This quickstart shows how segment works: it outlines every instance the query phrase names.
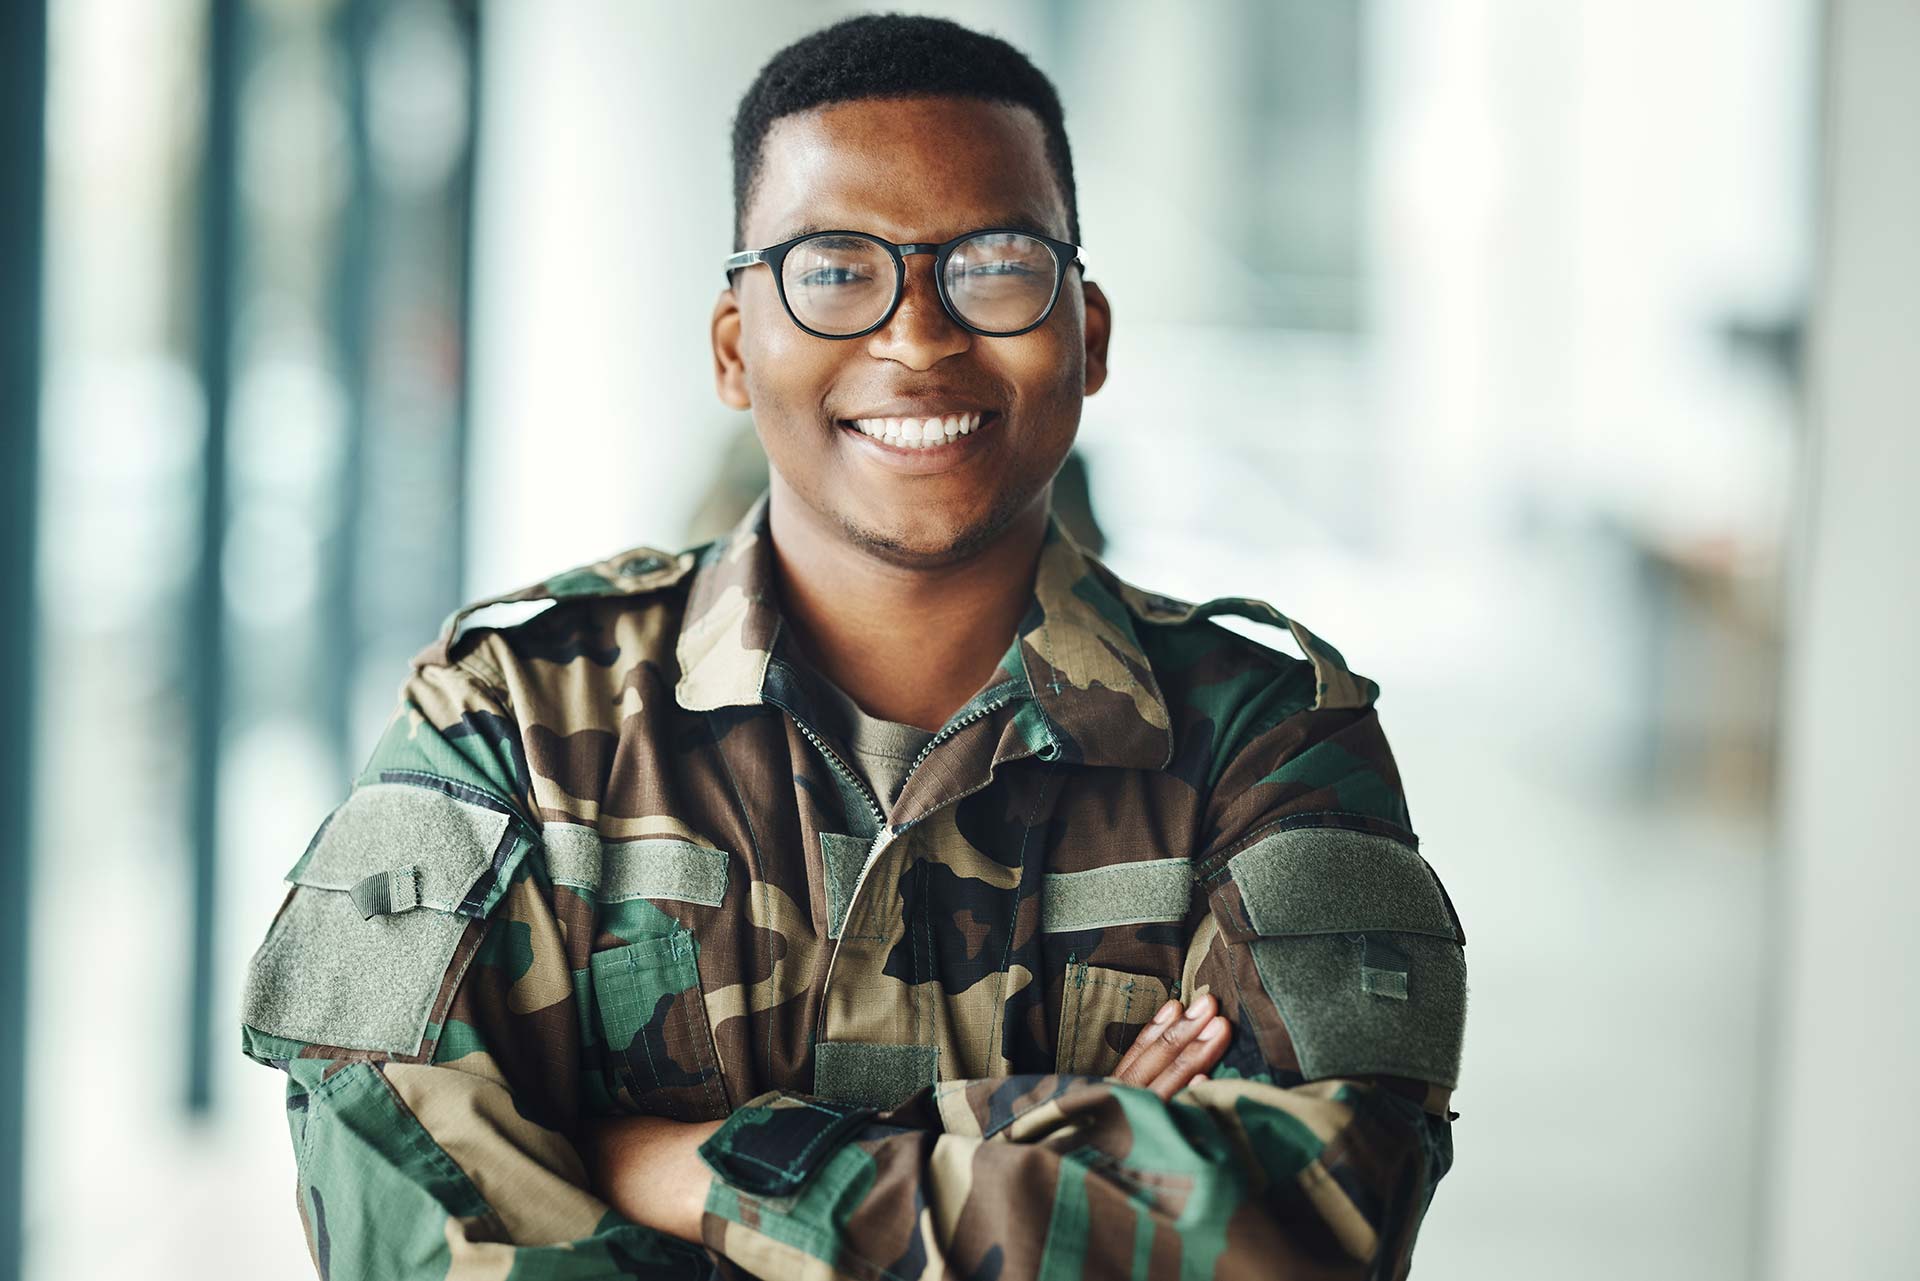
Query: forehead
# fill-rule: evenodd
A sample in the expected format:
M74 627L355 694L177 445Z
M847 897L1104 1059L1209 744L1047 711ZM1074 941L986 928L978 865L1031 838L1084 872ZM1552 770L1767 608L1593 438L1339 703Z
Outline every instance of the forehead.
M1037 117L1025 107L952 96L870 99L836 104L783 117L771 126L763 143L759 178L745 224L749 245L773 244L810 228L842 228L871 231L897 241L938 241L1005 219L1065 239L1067 232L1064 202L1046 156L1045 136Z

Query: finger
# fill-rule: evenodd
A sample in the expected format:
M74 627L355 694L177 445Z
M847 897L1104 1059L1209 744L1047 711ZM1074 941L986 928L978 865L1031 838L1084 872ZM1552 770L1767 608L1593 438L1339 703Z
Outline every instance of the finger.
M1154 1080L1186 1045L1194 1039L1209 1017L1216 1012L1217 1002L1211 994L1204 994L1187 1007L1184 1016L1165 1025L1158 1037L1143 1048L1139 1057L1131 1066L1128 1083L1144 1085Z
M1174 1056L1173 1060L1155 1079L1150 1088L1164 1100L1169 1099L1199 1073L1208 1070L1220 1060L1228 1046L1230 1025L1226 1018L1218 1016L1209 1019L1193 1038Z
M1111 1075L1123 1076L1138 1059L1146 1047L1159 1037L1169 1023L1183 1011L1181 1003L1174 999L1169 999L1159 1009L1150 1023L1146 1025L1136 1037Z

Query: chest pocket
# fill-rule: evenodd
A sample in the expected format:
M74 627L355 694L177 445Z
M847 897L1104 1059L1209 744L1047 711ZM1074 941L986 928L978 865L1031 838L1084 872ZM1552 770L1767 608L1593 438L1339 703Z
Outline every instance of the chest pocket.
M701 982L698 936L662 904L681 903L713 908L721 905L727 890L729 854L684 840L655 838L603 843L594 829L583 825L548 823L543 834L552 881L583 891L597 903L599 933L633 941L592 952L586 973L575 977L588 988L592 1039L598 1042L607 1083L623 1110L681 1120L717 1119L730 1113L733 1101L719 1066Z
M666 935L596 952L590 960L597 1025L620 1086L634 1111L681 1120L715 1120L731 1112L727 1089L719 1071L699 977L696 938L682 925Z
M1046 934L1077 935L1075 953L1063 973L1056 1047L1056 1071L1100 1076L1110 1072L1169 995L1169 982L1155 975L1098 963L1103 959L1117 960L1128 927L1182 921L1188 913L1192 892L1191 867L1184 857L1126 863L1080 872L1048 875L1042 890L1042 929Z
M1110 1072L1168 995L1167 983L1155 977L1076 962L1068 966L1064 982L1056 1063L1058 1072L1100 1075Z

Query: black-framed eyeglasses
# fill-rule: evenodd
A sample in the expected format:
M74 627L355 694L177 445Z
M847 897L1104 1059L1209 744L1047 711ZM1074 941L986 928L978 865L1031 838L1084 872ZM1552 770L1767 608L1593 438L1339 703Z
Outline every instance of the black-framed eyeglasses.
M724 261L729 283L735 270L762 262L771 267L781 299L795 325L816 337L841 339L861 337L880 328L892 317L903 294L907 254L932 253L937 294L946 313L962 328L979 335L1010 338L1044 324L1058 299L1066 269L1073 264L1085 269L1080 246L1016 228L986 228L940 243L895 244L872 234L847 229L814 232L766 248L735 253Z

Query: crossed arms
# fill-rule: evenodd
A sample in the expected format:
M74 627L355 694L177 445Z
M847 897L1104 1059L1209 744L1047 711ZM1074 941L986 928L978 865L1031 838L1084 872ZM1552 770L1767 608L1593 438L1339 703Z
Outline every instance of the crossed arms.
M701 1219L711 1187L711 1173L698 1148L722 1126L723 1121L681 1122L659 1117L597 1117L583 1128L581 1147L590 1169L592 1190L632 1221L688 1242L701 1242ZM1148 1089L1165 1102L1217 1063L1228 1047L1231 1024L1217 1012L1218 1001L1208 992L1187 1007L1175 998L1165 1002L1109 1075L1113 1080Z
M609 1109L581 1096L584 1021L563 941L588 925L559 918L534 827L493 811L516 796L496 728L511 721L496 694L454 669L424 668L406 686L405 707L350 796L289 876L296 883L251 967L242 1028L246 1053L287 1073L287 1120L299 1168L298 1203L318 1269L333 1278L662 1277L728 1275L900 1278L938 1275L1404 1277L1420 1221L1452 1155L1447 1093L1458 1061L1465 978L1450 905L1384 807L1404 818L1372 708L1291 714L1254 735L1216 780L1215 840L1193 862L1209 911L1190 943L1180 990L1211 993L1233 1025L1207 1075L1166 1091L1111 1077L1040 1075L942 1081L887 1112L777 1091L747 1101L723 1121L685 1129L643 1118L595 1132L586 1118ZM389 861L416 869L410 885L365 873ZM434 878L458 865L451 890Z

